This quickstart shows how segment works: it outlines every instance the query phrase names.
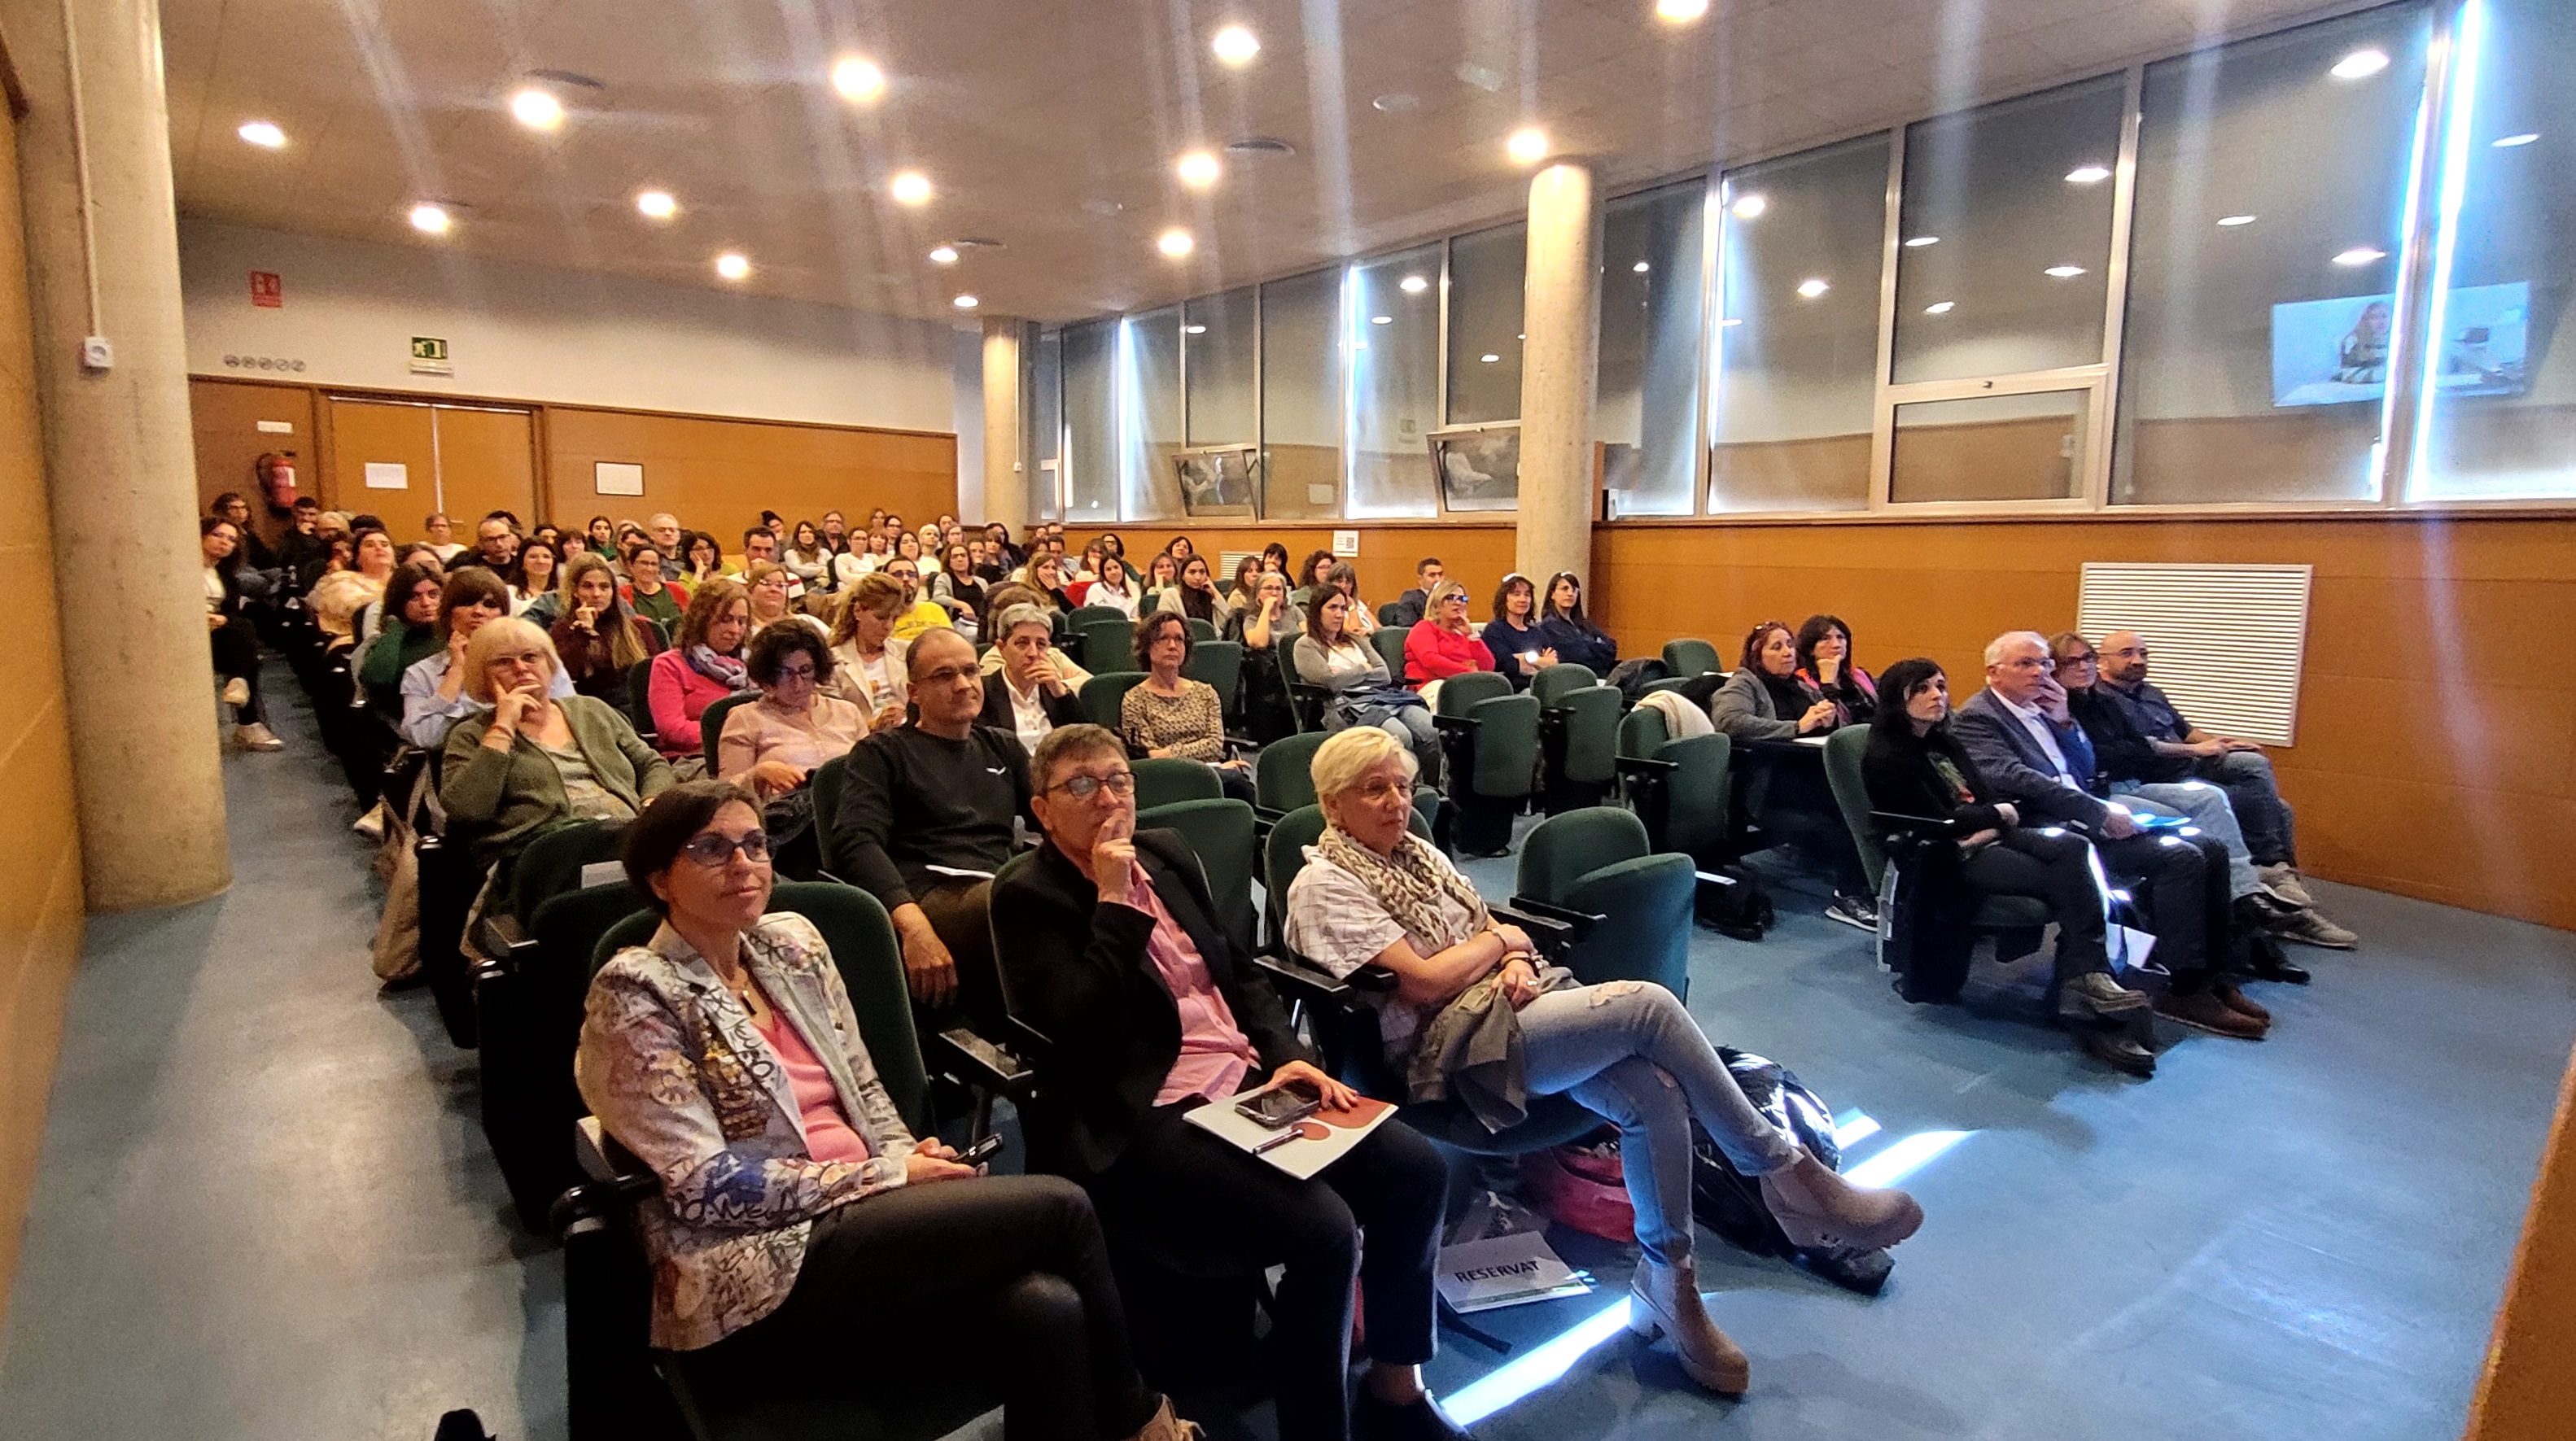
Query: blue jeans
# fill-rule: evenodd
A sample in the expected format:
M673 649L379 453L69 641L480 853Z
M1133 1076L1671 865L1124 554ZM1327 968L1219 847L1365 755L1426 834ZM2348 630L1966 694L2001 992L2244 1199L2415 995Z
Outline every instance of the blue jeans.
M2260 882L2249 847L2228 792L2211 782L2187 780L2167 783L2114 782L2111 788L2114 797L2132 810L2184 817L2227 849L2231 899L2238 899L2256 890Z
M2293 812L2281 796L2269 756L2259 751L2232 751L2200 761L2197 774L2228 792L2249 847L2258 865L2296 864Z
M1525 1045L1525 1082L1532 1095L1565 1094L1620 1127L1625 1185L1635 1209L1637 1238L1651 1259L1666 1266L1686 1262L1691 1255L1693 1151L1689 1123L1695 1117L1742 1174L1761 1176L1789 1167L1804 1153L1800 1142L1756 1111L1683 1005L1669 990L1649 982L1615 981L1545 993L1517 1012Z

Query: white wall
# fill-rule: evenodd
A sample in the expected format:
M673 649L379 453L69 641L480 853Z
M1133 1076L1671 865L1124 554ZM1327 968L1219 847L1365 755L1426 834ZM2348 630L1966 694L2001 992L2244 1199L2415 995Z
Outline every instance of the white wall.
M951 355L952 397L952 427L957 437L958 491L958 518L969 523L986 515L984 465L982 335L980 329L954 331Z
M960 429L954 383L955 328L823 305L620 279L433 250L266 231L182 218L180 240L189 367L197 375L298 380L318 384L947 432ZM449 340L453 377L412 375L409 339L420 334ZM248 275L256 269L282 277L283 308L263 309L251 304ZM224 364L226 355L303 361L302 371Z

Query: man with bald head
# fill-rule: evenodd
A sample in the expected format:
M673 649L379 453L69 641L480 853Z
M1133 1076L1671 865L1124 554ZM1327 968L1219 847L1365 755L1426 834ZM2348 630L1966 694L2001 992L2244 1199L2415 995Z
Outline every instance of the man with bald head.
M1013 854L1014 820L1031 815L1027 752L1013 732L979 724L984 683L974 645L944 627L913 641L906 654L912 721L862 738L848 756L827 864L843 879L874 894L889 912L901 943L908 983L917 1006L935 1017L959 1005L980 1030L999 1024L1001 1010L987 920L990 879Z
M648 518L646 530L661 558L663 577L666 581L681 580L685 574L685 559L682 547L683 530L676 516L669 513L657 513Z

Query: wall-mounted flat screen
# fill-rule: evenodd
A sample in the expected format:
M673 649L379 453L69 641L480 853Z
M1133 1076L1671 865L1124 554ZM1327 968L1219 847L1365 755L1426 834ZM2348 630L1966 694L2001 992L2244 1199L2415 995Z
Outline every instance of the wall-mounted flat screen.
M2272 307L2272 361L2273 405L2285 407L2380 401L2385 393L2395 298L2386 294L2278 304ZM2527 281L2451 289L2445 302L2435 383L2441 393L2468 396L2521 394L2527 386L2530 287Z

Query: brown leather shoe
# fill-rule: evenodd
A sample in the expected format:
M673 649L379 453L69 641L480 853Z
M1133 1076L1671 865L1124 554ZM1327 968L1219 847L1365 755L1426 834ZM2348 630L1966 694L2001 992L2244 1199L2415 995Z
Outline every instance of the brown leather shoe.
M2185 1025L2216 1034L2248 1040L2261 1040L2268 1031L2268 1022L2260 1021L2229 1006L2208 989L2189 993L2167 993L2156 996L2153 1004L2157 1014Z
M2080 1046L2085 1052L2115 1069L2141 1079L2153 1078L2156 1068L2155 1054L2122 1030L2086 1026L2077 1028L2076 1035Z
M2232 980L2220 978L2211 981L2209 992L2228 1008L2259 1022L2270 1023L2271 1015L2268 1009L2246 997Z

